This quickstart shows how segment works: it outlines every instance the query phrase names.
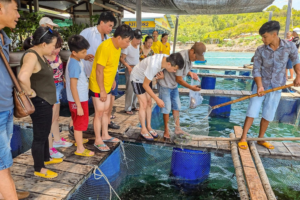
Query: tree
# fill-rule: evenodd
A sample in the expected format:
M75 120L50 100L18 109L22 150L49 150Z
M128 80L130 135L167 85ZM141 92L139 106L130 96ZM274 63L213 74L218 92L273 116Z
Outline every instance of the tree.
M279 12L280 10L280 8L276 7L278 6L273 5L269 7L265 10L268 11Z

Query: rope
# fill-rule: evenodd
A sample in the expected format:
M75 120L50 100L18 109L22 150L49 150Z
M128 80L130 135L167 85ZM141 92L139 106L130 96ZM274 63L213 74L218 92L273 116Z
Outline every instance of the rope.
M111 185L108 179L98 166L94 166L94 172L93 170L94 175L94 179L97 180L101 180L99 179L104 178L108 185L109 185L110 191L110 200L112 199L112 190L116 196L117 196L119 200L121 200L121 199ZM97 174L96 170L97 172L97 170L102 174ZM97 176L99 177L96 177Z

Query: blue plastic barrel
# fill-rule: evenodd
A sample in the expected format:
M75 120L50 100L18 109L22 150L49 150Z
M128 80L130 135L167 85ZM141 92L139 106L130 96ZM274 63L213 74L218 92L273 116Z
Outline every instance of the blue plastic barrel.
M231 105L227 105L227 106L222 107L212 110L212 112L210 114L211 117L229 117L230 115L231 109ZM211 96L209 100L209 105L212 106L218 105L223 103L231 101L231 97L212 96Z
M208 178L210 170L211 162L211 154L202 151L185 149L177 148L173 148L171 166L171 176L176 177L176 178L180 183L197 184L201 183L202 182Z
M217 78L211 77L202 77L201 84L201 88L204 89L215 89L216 79Z
M296 122L298 110L299 108L300 100L296 99L281 99L276 112L274 121L281 122L279 123L295 124Z
M250 76L251 72L249 71L240 71L239 74L239 76ZM247 80L251 80L249 79L238 79L239 82L246 82Z
M225 71L225 75L236 75L236 71ZM235 80L232 78L225 78L225 80Z

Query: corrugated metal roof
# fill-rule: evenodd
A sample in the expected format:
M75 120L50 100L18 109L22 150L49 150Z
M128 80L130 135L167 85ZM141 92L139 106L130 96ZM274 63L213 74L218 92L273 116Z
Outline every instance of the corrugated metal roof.
M142 0L142 12L162 13L169 14L189 15L196 14L233 14L238 13L261 12L265 8L274 2L274 0ZM123 5L131 8L135 10L136 8L136 0L113 0L116 2Z

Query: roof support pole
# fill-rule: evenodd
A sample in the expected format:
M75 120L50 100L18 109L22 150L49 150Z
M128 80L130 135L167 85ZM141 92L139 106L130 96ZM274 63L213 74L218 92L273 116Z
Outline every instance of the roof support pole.
M93 21L92 19L93 13L93 4L89 3L88 4L89 13L90 21L90 27L94 26L93 25Z
M141 30L142 26L141 12L142 4L142 0L137 0L136 3L136 28Z
M273 11L269 11L269 17L268 21L271 21L272 17Z
M291 15L292 1L293 0L288 0L288 6L287 11L286 24L284 36L284 39L288 38L287 37L287 33L289 30L290 21Z
M175 31L174 36L173 49L173 53L175 53L175 51L177 39L178 25L179 15L176 16Z
M39 12L39 0L33 0L34 6L34 12Z

